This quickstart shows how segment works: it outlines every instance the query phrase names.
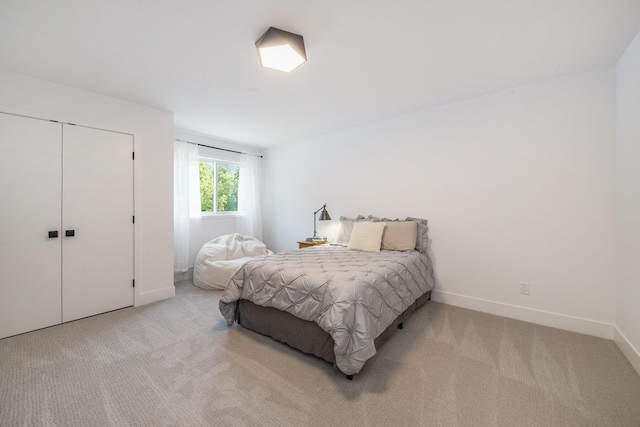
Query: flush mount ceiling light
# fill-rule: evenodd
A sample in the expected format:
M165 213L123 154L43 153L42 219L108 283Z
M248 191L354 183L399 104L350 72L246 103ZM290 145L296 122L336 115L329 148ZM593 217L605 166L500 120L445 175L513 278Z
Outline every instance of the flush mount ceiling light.
M302 36L272 27L270 27L258 40L256 43L262 67L283 71L288 73L294 70L304 63L307 59L303 40Z

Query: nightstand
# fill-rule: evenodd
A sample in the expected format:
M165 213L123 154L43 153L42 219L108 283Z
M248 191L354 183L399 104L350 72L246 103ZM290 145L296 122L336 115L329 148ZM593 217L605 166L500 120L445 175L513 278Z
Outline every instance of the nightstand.
M299 249L301 249L313 246L322 245L329 243L325 241L298 241Z

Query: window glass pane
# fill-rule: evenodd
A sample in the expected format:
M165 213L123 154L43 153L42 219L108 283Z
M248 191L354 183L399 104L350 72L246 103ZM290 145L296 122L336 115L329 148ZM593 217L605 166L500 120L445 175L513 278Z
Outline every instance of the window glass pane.
M213 212L214 177L213 163L201 162L199 170L200 174L200 189L201 211L204 212Z
M236 212L238 203L238 182L240 170L239 167L233 165L218 163L217 168L217 212Z

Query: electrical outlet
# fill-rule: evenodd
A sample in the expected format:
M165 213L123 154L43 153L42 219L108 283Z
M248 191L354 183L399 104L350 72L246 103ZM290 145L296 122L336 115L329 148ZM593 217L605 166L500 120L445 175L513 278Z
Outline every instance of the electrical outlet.
M520 282L520 293L526 295L530 295L530 283L526 282Z

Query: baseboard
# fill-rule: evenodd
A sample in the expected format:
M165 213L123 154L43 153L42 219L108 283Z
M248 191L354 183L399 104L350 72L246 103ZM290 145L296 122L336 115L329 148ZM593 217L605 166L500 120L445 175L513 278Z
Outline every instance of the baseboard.
M166 288L154 290L149 292L142 292L136 296L135 301L135 306L139 306L171 298L175 296L175 286L171 286Z
M443 303L524 321L551 327L613 340L614 334L614 325L607 323L555 313L548 312L539 310L461 295L442 291L434 290L432 293L432 300Z
M640 375L640 352L633 346L622 332L621 332L616 325L614 329L614 341L629 361L638 374Z

